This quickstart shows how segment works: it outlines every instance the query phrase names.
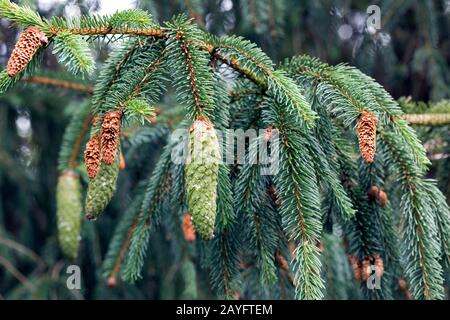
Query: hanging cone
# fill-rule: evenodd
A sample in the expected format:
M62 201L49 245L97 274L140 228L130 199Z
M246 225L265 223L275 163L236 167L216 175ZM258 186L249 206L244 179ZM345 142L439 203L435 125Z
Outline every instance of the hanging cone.
M368 192L368 196L372 199L377 200L382 208L386 207L388 200L387 194L380 188L376 186L372 186L369 190Z
M371 112L362 112L359 119L357 127L357 131L359 144L359 148L362 158L368 163L372 163L374 159L376 152L376 119Z
M185 168L185 176L187 199L189 210L192 217L196 232L206 240L211 239L213 236L216 214L216 197L220 156L219 144L215 129L211 123L202 117L200 117L191 125L189 140L189 158Z
M191 242L195 240L195 230L194 226L192 222L192 219L190 214L186 212L183 216L181 228L182 228L183 235L185 240L189 242Z
M95 135L87 142L84 154L85 165L86 167L87 173L90 179L92 179L96 177L98 173L100 166L101 162L100 145L100 135Z
M117 278L115 276L111 276L109 277L108 277L106 281L106 285L110 288L116 288L117 286Z
M357 282L361 281L362 276L361 273L361 263L353 256L349 256L349 262L353 270L355 280L359 281Z
M367 281L372 274L372 269L374 266L375 275L379 278L381 278L384 273L384 264L382 259L379 255L376 255L372 256L368 256L362 261L361 268L362 281Z
M48 40L46 36L39 28L33 26L26 29L20 36L15 46L9 59L7 64L7 68L8 76L13 77L24 70L33 57L41 46L48 43Z
M58 236L59 244L65 256L75 261L78 251L80 238L80 232L82 212L82 190L78 174L71 170L65 170L60 176L58 180L56 197L57 201L57 218Z
M117 155L117 145L119 142L121 123L122 111L120 110L118 111L113 111L106 113L102 124L101 141L101 149L102 159L105 163L109 165L113 163Z
M366 257L361 263L361 277L363 281L367 281L370 276L371 276L372 273L371 264L372 266L370 257Z
M281 252L277 250L275 257L275 259L278 265L281 269L285 271L289 271L289 264L285 257L281 254Z
M117 158L116 160L112 165L108 165L102 162L97 176L89 181L85 207L86 218L90 220L96 219L104 210L109 203L116 189L116 184L119 172L119 162Z

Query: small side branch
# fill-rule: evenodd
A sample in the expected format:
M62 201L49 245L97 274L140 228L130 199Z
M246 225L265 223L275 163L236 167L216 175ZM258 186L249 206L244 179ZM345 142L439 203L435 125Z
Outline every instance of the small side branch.
M61 88L79 92L90 95L93 93L94 87L92 86L82 84L65 80L56 79L48 77L40 76L31 76L22 78L22 81L30 83Z
M401 117L411 124L416 125L430 126L449 125L450 123L450 114L446 113L438 113L434 114L405 114Z

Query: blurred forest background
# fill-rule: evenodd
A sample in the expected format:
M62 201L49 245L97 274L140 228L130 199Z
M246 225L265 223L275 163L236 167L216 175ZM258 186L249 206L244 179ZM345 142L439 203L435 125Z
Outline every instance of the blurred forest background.
M62 256L57 246L55 192L58 174L57 162L61 139L70 116L86 99L86 93L23 83L0 97L0 298L49 299L73 298L78 299L169 299L190 297L180 283L183 273L192 272L188 267L171 263L172 237L168 222L154 235L144 278L135 285L120 284L114 289L109 288L101 276L101 264L111 236L121 214L126 210L129 197L128 191L141 173L139 168L152 162L162 146L149 144L137 154L132 145L126 145L127 173L120 176L118 190L105 215L96 224L84 223L81 254L77 262L83 269L82 290L67 290L65 268L69 264ZM90 13L111 14L116 10L138 7L150 11L159 22L169 19L176 13L186 12L203 28L217 35L234 34L242 36L256 43L277 63L293 55L308 54L331 64L346 62L359 68L379 81L401 104L407 113L449 112L450 84L450 0L436 0L333 1L325 0L150 0L132 1L68 0L55 0L27 1L17 2L31 6L43 16L64 15L73 16ZM421 126L417 128L433 163L430 175L438 179L440 186L450 200L450 135L448 126ZM20 31L17 27L1 19L0 28L0 60L3 68L6 64ZM63 70L49 50L44 59L41 73L56 72L60 78L74 79ZM366 27L367 7L373 3L381 7L381 30L373 30ZM105 60L114 45L104 42L92 44L99 63ZM203 289L195 297L208 298L212 297L206 282L200 275L199 281L205 281ZM81 83L94 84L95 75L90 79L75 79Z

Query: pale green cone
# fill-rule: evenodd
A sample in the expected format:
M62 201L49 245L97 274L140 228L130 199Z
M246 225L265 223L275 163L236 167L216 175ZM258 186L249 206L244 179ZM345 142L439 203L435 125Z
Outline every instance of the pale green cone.
M116 184L119 172L119 157L116 157L116 160L110 165L108 165L102 161L97 176L89 181L85 207L86 218L90 220L96 219L104 210L109 203L116 189Z
M183 261L181 268L181 273L183 280L184 284L184 288L181 294L181 300L191 300L198 299L197 281L195 265L191 260L187 259Z
M58 179L57 190L57 216L58 238L60 247L65 256L73 260L75 260L77 256L80 240L80 231L82 215L82 190L80 180L78 174L71 170L64 170Z
M190 131L189 142L189 158L185 167L185 176L187 199L189 209L196 232L203 238L207 240L213 238L216 215L216 204L218 176L220 157L219 143L215 129L208 121L201 119L194 121Z

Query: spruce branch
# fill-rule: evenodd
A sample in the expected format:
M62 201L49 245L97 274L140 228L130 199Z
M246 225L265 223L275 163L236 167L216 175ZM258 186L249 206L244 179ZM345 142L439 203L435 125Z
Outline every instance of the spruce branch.
M414 125L429 126L436 126L449 125L450 123L450 114L446 113L435 113L431 114L405 114L401 117L409 123Z
M320 252L317 243L320 239L322 228L319 195L316 173L312 165L312 158L304 151L306 147L300 138L300 130L296 124L297 119L290 117L288 112L278 106L273 106L267 120L280 130L281 147L280 172L273 179L278 189L282 202L280 210L283 227L289 239L296 242L295 257L293 263L293 269L295 276L296 295L300 299L321 299L323 295L324 284L320 274L321 270Z
M401 207L404 214L403 227L403 239L406 253L405 276L408 281L412 294L418 299L443 299L443 280L442 276L443 270L440 264L441 254L441 241L433 204L435 195L428 195L429 187L426 182L421 179L421 170L416 166L413 158L407 151L404 144L399 143L398 136L390 132L383 131L381 135L382 139L395 162L393 162L393 166L397 168L397 173L400 177L400 181L406 193L402 195Z
M102 268L104 277L107 278L111 277L116 278L123 264L132 236L133 236L139 220L139 213L143 198L141 190L142 186L137 186L137 196L132 201L128 209L124 214L117 226L112 239L109 245L108 251L105 257Z
M90 95L94 92L94 87L92 86L79 83L45 76L40 76L35 75L27 77L26 76L21 79L21 81L29 83L41 85L45 86L56 87L70 90L83 93L84 94Z
M134 42L133 44L126 46L116 55L111 58L99 79L99 86L96 86L96 90L93 97L93 108L96 114L102 115L109 111L116 109L122 109L128 101L141 97L145 99L148 104L154 104L158 99L164 88L164 79L162 75L161 64L165 58L166 50L158 44L148 43L140 46ZM133 58L132 63L127 62Z
M82 73L91 74L94 70L95 66L94 61L86 42L78 36L67 32L59 32L57 36L53 40L54 45L53 52L58 58L59 62L65 65L71 73L75 74Z
M111 89L112 85L116 82L120 75L124 66L135 53L140 46L140 42L137 40L131 41L113 52L108 58L98 77L93 94L92 101L92 105L95 106L102 105L109 92Z
M234 226L230 226L227 230L222 231L220 235L217 236L210 241L208 250L209 256L207 266L210 273L210 280L213 287L219 296L226 299L233 299L235 296L235 288L239 286L239 281L237 278L239 272L238 268L239 264L236 229Z
M150 233L159 221L159 215L162 198L166 195L168 187L171 163L171 154L173 146L169 144L165 147L161 156L148 183L147 189L138 214L138 221L131 239L122 274L122 278L126 281L133 282L140 278L141 271L144 264L144 258L146 254Z
M173 72L177 86L177 95L180 103L185 104L192 119L202 115L209 118L214 108L212 95L213 89L213 77L208 67L209 60L207 54L200 49L199 43L201 43L203 38L203 33L194 25L188 21L182 15L172 20L168 25L172 30L167 41L168 58L170 66L173 68Z
M0 0L0 16L12 21L16 23L22 27L36 26L41 27L45 25L40 15L33 10L29 7L25 6L20 6L8 0Z
M141 37L166 38L166 33L164 29L158 28L145 28L141 29L121 28L113 28L108 26L98 28L94 27L74 28L67 28L49 27L49 33L55 37L61 33L69 33L74 35L89 36L93 37L96 36L119 35L127 35Z
M415 159L421 170L425 171L429 162L424 148L414 131L404 120L400 119L402 112L397 102L377 83L373 79L354 68L343 64L334 67L308 56L304 55L292 58L287 60L282 64L282 68L291 74L298 76L300 81L305 78L310 79L314 79L318 82L317 96L324 104L329 105L330 112L343 122L344 126L348 127L352 127L362 112L370 111L379 116L382 124L392 124L398 134L409 148L409 152L413 154Z
M244 235L244 244L252 256L250 257L256 260L256 265L259 271L260 282L264 284L273 284L277 279L274 253L280 240L280 232L282 233L276 210L267 193L266 183L267 177L262 175L260 165L253 165L247 164L242 166L235 187L235 210L239 215L243 216L241 224L247 226L241 231ZM256 159L258 139L250 145L247 163L251 163L250 159Z
M325 296L344 296L348 293L324 287L323 266L329 271L339 270L333 264L345 265L346 258L339 238L331 233L342 228L349 251L368 266L375 256L386 268L382 281L383 292L363 290L365 297L390 298L393 294L386 284L395 281L402 268L414 298L443 298L443 257L450 265L450 214L444 198L433 182L422 178L429 163L421 142L408 122L399 105L378 83L355 68L344 64L332 66L307 56L294 57L276 68L270 58L253 43L238 37L214 37L201 30L184 16L176 17L162 27L156 24L148 13L140 10L127 10L113 15L42 19L31 10L0 0L0 14L24 26L39 26L55 45L60 61L76 72L83 70L90 71L94 61L88 54L87 41L103 37L111 40L126 39L125 43L111 54L100 73L94 91L88 86L31 75L45 48L39 48L38 53L21 73L13 77L4 72L0 73L0 91L4 91L20 80L93 94L92 101L76 112L67 128L58 163L61 170L77 167L81 144L85 139L93 115L96 122L92 125L91 135L97 134L105 114L124 111L125 121L115 120L115 131L119 137L119 127L129 125L121 134L127 147L127 160L136 159L144 144L161 145L167 138L169 129L188 126L195 118L207 118L218 130L235 129L279 129L280 137L280 172L273 179L261 175L259 165L219 165L217 176L217 190L206 197L217 201L216 236L209 242L195 241L202 265L207 267L211 285L221 297L233 298L241 288L243 293L254 283L271 284L278 279L281 287L291 280L299 299L319 299ZM181 232L173 228L172 214L180 215L185 212L184 165L173 165L171 156L174 146L172 142L166 146L144 188L135 189L136 196L117 227L104 262L104 275L115 279L119 272L126 281L135 281L140 277L151 235L164 215L163 225L174 235L169 245L177 247ZM368 163L358 160L353 146L356 139L355 128L361 117L370 115L372 148ZM168 82L171 78L180 105L168 106L150 126L137 127L134 122L153 116L152 106L159 102ZM173 257L174 270L181 269L185 284L198 276L190 258L184 255ZM97 181L99 195L110 200L118 173L118 166L108 174L112 179ZM404 264L399 267L395 227L399 215L402 219ZM390 200L383 203L367 194L372 187L385 190ZM292 263L280 260L279 250L288 251L288 242L294 245ZM263 5L251 0L253 14L259 25ZM330 285L346 282L348 271L326 282ZM268 285L250 297L273 296ZM396 214L391 205L401 193L400 214ZM237 77L224 80L221 76L231 70L237 71ZM374 142L378 134L380 143L376 158ZM255 157L255 144L249 144L250 157ZM322 255L322 242L333 251ZM228 95L227 88L232 81L234 90ZM246 270L238 270L241 257ZM114 152L110 152L109 160L116 160ZM157 248L168 248L158 242ZM110 151L117 151L114 142ZM278 273L276 262L283 271Z
M129 247L130 242L133 236L139 221L138 217L136 217L131 225L128 229L126 238L123 242L113 268L111 272L109 273L109 277L113 277L115 278L119 272L121 267L127 251Z

